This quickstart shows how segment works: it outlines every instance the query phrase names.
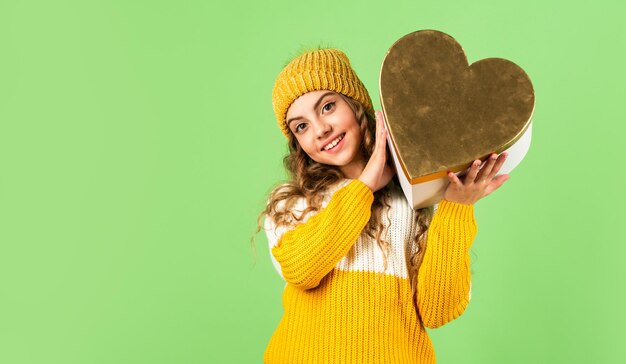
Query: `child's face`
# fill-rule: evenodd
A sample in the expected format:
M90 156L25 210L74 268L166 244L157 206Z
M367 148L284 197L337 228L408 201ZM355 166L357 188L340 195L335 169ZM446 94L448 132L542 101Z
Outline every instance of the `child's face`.
M353 110L339 94L326 90L307 92L295 100L289 108L286 115L288 127L309 157L320 163L339 166L347 178L358 178L366 164L361 151L361 131Z

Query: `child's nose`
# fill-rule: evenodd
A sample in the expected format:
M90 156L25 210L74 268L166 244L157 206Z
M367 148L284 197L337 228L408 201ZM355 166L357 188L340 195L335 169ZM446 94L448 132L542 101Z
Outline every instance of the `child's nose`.
M319 122L317 128L317 133L319 137L323 137L330 133L332 130L332 126L329 124L325 122Z

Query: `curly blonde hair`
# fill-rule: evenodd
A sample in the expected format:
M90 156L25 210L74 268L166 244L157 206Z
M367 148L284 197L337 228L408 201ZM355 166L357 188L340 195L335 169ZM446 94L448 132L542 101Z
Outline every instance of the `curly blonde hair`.
M284 166L288 172L289 180L275 187L270 194L266 207L259 214L257 220L257 229L250 241L254 250L254 237L261 230L264 216L272 216L277 227L288 225L301 221L310 212L320 211L324 196L320 192L325 190L345 177L341 171L335 166L319 163L311 159L305 152L291 133L288 138L289 153L283 159ZM414 214L414 223L418 227L415 237L406 246L406 260L412 291L412 301L416 308L417 275L426 247L428 227L434 213L433 205L417 210ZM386 235L384 225L380 219L384 208L387 212L387 227L390 221L390 206L388 202L392 190L400 190L398 179L395 175L391 182L385 187L375 192L371 216L364 230L368 236L376 240L384 258L384 267L386 271L390 244L382 237ZM375 137L376 119L361 103L345 95L338 93L348 104L354 112L362 134L361 151L368 161L375 147ZM307 207L298 217L290 210L299 198L305 198ZM387 161L391 158L388 150ZM284 203L283 207L278 208L280 203Z

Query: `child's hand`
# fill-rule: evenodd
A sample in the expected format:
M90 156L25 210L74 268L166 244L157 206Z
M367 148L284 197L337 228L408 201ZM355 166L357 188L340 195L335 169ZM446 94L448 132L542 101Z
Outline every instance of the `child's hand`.
M508 174L504 174L494 178L506 159L507 153L503 152L496 158L496 154L492 154L490 158L479 171L480 160L475 160L470 168L469 172L465 176L462 183L454 172L448 172L448 177L450 182L444 194L444 199L464 204L473 204L482 198L490 194L501 186L501 185L510 178Z
M369 187L374 192L386 186L390 181L395 173L395 171L387 165L387 152L386 148L387 144L387 132L384 126L382 112L376 110L376 143L372 154L366 166L360 175L359 179Z

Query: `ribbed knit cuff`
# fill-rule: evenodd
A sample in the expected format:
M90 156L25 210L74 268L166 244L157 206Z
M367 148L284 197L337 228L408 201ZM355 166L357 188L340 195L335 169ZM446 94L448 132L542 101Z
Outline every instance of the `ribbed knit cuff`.
M441 214L450 219L467 222L474 222L474 204L464 204L447 200L446 199L442 199L439 204L436 213Z
M465 234L470 234L471 238L469 239L460 239L464 244L468 244L463 248L469 248L473 241L473 237L477 234L478 228L474 214L474 204L464 204L442 199L430 225L432 226L441 224L441 227L453 236L465 236Z
M353 179L352 181L342 188L348 188L355 192L355 198L360 199L365 199L368 204L372 204L374 200L374 196L373 192L365 183L358 179Z

